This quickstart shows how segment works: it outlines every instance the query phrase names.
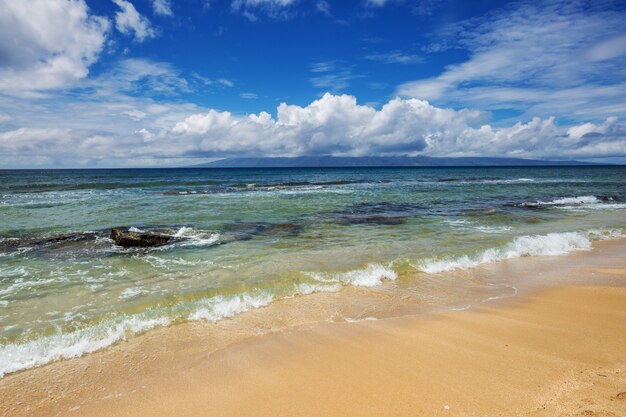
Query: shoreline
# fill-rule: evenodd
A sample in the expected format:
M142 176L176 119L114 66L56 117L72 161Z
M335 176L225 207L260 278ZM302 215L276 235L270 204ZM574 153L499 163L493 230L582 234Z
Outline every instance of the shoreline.
M346 409L351 397L355 407L363 406L354 392L367 392L370 399L378 399L370 406L371 415L408 414L413 410L435 404L434 400L408 401L405 386L422 390L434 399L441 393L430 389L418 370L429 371L431 381L442 377L433 367L428 354L449 355L448 361L467 374L466 388L476 399L475 385L489 381L489 368L493 365L502 378L523 370L512 366L509 371L498 368L502 363L486 358L477 364L468 362L468 354L478 355L482 349L490 349L478 336L487 329L496 335L494 341L517 328L526 331L525 340L516 340L521 346L518 359L530 351L542 352L542 337L555 338L550 334L534 334L538 325L552 331L597 335L609 343L570 348L556 339L550 343L560 351L547 361L546 352L530 358L536 366L570 365L550 369L558 374L575 366L599 366L616 370L605 382L612 381L625 391L626 365L621 346L626 345L626 262L622 261L626 240L598 242L591 251L543 259L523 258L486 266L474 272L482 275L526 272L537 283L529 285L516 296L480 303L465 311L442 311L426 314L401 314L378 320L324 322L303 314L297 323L274 328L262 325L263 309L248 312L234 319L210 325L188 323L153 331L81 358L63 361L5 376L0 382L0 395L6 399L2 415L179 415L177 410L186 407L184 415L264 415L258 407L261 398L273 398L261 402L267 415L291 415L326 414L305 401L311 394L303 391L307 378L314 374L319 381L318 394L339 408L327 408L329 414L365 414L366 409ZM399 385L389 378L397 373L392 363L388 372L381 366L386 354L374 361L366 359L380 350L388 352L391 362L409 359L416 351L423 359L406 368L411 377ZM475 415L449 400L449 409L422 408L424 415ZM563 312L550 310L552 304L565 306L574 314L590 314L594 319L569 324ZM594 361L590 352L597 348L605 356L617 347L623 362ZM428 353L421 344L413 345L416 335L428 335L439 342L438 348ZM238 334L235 327L242 322L252 324L260 338ZM279 315L300 314L292 308L301 298L273 308ZM378 394L363 376L363 372L382 378ZM206 327L230 328L233 337L228 341ZM481 412L513 415L512 409L486 407ZM232 391L246 386L248 399L240 401ZM467 339L457 346L450 343L459 331L465 332ZM327 391L330 386L339 391L348 391L344 400ZM398 404L384 403L381 392L397 399ZM294 398L281 397L279 380ZM336 386L335 378L347 379L345 387ZM537 308L548 309L550 314L537 316ZM285 375L284 358L289 358L290 370ZM269 386L255 384L259 379L273 382ZM328 294L314 294L310 298L329 298ZM317 371L329 365L326 377ZM364 348L347 341L355 337ZM544 392L546 375L538 381ZM559 326L545 326L545 322L560 322ZM556 282L544 275L565 278ZM600 308L598 304L608 302L611 308ZM502 328L504 322L513 326L508 331ZM343 370L341 376L334 375L334 368ZM440 381L440 389L448 389L447 383ZM358 354L363 356L363 362L354 361ZM332 297L347 299L350 293ZM298 409L297 396L304 400ZM511 323L510 315L521 317ZM98 414L105 405L107 413ZM464 331L465 324L474 330ZM385 341L391 335L394 343Z

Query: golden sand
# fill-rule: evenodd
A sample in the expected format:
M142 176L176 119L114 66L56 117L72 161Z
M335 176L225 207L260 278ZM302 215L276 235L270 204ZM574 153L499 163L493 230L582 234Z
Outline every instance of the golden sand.
M216 337L209 339L199 326L181 325L148 334L81 359L62 362L8 376L0 382L3 415L72 416L479 416L626 416L626 267L626 246L623 242L577 256L577 262L563 263L552 274L579 274L571 281L586 283L539 290L467 310L349 323L313 323L228 343Z

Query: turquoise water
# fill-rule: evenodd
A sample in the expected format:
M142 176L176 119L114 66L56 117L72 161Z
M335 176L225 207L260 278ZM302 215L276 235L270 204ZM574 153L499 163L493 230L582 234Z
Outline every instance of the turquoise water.
M347 286L373 291L390 288L395 297L413 297L417 303L437 298L446 301L445 287L437 288L438 277L448 272L469 270L484 264L522 256L558 255L589 248L593 241L621 236L626 224L626 167L535 167L525 168L262 169L195 169L0 171L0 375L97 350L138 332L189 320L219 321L284 298L320 292L340 292ZM113 226L166 233L175 237L171 244L151 249L123 249L107 238ZM485 282L458 282L457 288L481 287Z

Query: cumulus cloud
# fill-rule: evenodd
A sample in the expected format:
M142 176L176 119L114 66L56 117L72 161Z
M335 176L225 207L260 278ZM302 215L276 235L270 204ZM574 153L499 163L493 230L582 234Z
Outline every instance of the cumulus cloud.
M109 25L108 19L90 14L87 6L83 0L40 0L22 1L0 0L0 79L0 92L16 94L30 91L45 90L65 87L87 76L91 65L96 61L104 45Z
M435 102L495 109L500 108L514 108L524 111L529 115L570 115L577 111L591 116L600 116L599 106L620 106L620 114L626 114L624 104L626 73L622 70L626 64L626 52L623 22L626 21L626 11L612 9L610 4L585 0L558 0L551 2L518 2L484 16L461 22L446 28L438 39L424 50L434 52L452 48L466 49L470 54L469 60L449 66L438 76L404 83L396 90L400 96L424 98ZM614 74L610 79L605 74Z
M264 112L256 114L239 115L213 109L201 110L190 105L161 105L148 100L131 102L83 103L79 106L69 105L57 111L69 117L62 118L57 114L48 114L29 126L0 131L0 165L9 166L16 161L45 161L50 165L57 161L90 161L112 166L126 165L141 160L145 164L190 163L196 158L211 158L235 156L285 156L318 155L353 156L382 155L480 156L508 156L557 159L575 158L580 159L612 157L626 157L626 126L616 118L609 118L603 122L560 126L554 118L535 118L506 127L495 127L486 122L489 115L477 110L440 108L422 100L394 98L379 108L358 104L354 96L326 94L305 106L282 103L276 110L276 117ZM14 121L20 123L36 119L30 116ZM33 114L42 113L42 109L32 109Z
M122 33L129 36L133 36L137 42L142 42L147 39L156 37L156 31L152 26L149 20L144 16L139 13L131 2L126 0L112 0L121 10L116 12L115 19L116 28Z

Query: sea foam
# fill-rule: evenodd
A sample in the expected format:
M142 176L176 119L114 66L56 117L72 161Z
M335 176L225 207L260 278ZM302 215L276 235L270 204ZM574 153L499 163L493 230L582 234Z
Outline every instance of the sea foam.
M167 326L171 321L165 317L150 318L145 313L124 317L114 321L106 321L97 325L69 333L60 333L39 338L25 343L0 346L0 378L6 374L43 365L54 361L79 357L111 345L121 340L126 340L128 335L145 331L160 326Z
M622 231L613 229L611 230L592 230L584 232L574 232L550 233L545 235L521 236L517 238L500 248L490 248L473 255L465 255L453 258L433 258L424 260L417 265L417 269L430 274L452 271L458 269L464 270L474 268L480 265L515 258L529 256L557 256L580 250L586 250L590 249L594 240L601 240L622 237Z
M363 269L337 273L326 273L312 272L307 274L317 281L328 283L341 283L349 285L367 287L374 287L380 285L383 280L397 280L397 273L390 268L379 264L372 264Z
M539 202L539 204L548 205L561 205L584 204L595 204L601 202L598 198L592 195L587 195L589 196L567 197L558 199L548 202Z
M106 320L95 325L71 332L54 334L23 343L14 343L0 346L0 378L9 373L44 365L58 360L76 358L99 350L124 340L134 334L142 333L157 327L166 327L176 320L187 319L191 321L198 320L206 320L214 322L231 317L249 310L265 306L274 301L274 297L267 293L259 292L257 293L246 293L228 297L220 296L200 300L187 305L181 305L158 310L147 311L143 313ZM185 315L184 311L192 311Z
M188 316L189 320L205 320L215 322L225 318L229 318L249 310L266 306L270 304L274 299L272 295L264 293L258 294L243 294L229 297L219 296L203 301L201 306L195 311Z
M203 246L210 246L219 243L220 235L219 233L210 232L202 231L197 231L190 227L182 226L172 237L179 238L185 238L176 245L183 247L192 246L196 247Z

